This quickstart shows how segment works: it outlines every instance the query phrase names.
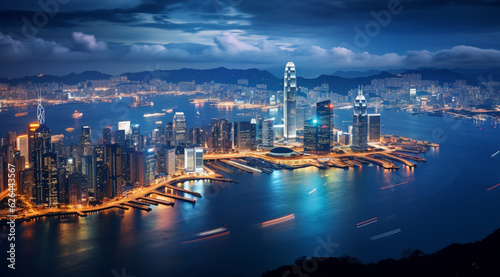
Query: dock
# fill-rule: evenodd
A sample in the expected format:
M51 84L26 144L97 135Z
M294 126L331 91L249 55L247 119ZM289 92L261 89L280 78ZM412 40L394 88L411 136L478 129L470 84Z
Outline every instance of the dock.
M380 155L392 160L394 160L401 163L406 165L410 167L415 167L416 165L417 164L408 161L402 158L395 156L384 153L378 153L378 155Z
M158 203L156 202L151 201L146 198L140 197L138 199L143 202L145 203L149 203L147 204L158 206Z
M165 185L165 187L178 191L189 194L196 196L201 198L203 196L200 193L192 191L187 189L181 188L174 186L170 185L166 184L168 185Z
M75 213L81 217L85 217L88 216L84 213L80 211L75 211Z
M147 207L146 207L142 205L132 203L129 201L130 202L121 203L121 205L128 206L134 208L136 208L141 210L148 211L148 212L152 210L149 206Z
M141 200L155 203L155 205L162 204L162 205L173 206L174 204L174 202L160 199L158 199L150 197L140 197Z
M399 157L408 159L413 160L419 162L426 162L426 159L422 158L418 156L410 155L402 153L400 153L394 152L390 154Z
M127 202L139 205L148 206L149 208L150 204L148 203L134 200L130 200Z
M359 157L359 159L363 159L368 161L369 162L376 164L383 167L385 169L398 169L400 168L391 162L388 162L381 160L373 158L366 156L363 157Z
M166 197L171 198L188 202L194 204L196 203L196 199L193 199L187 198L180 196L172 194L159 192L160 191L154 191L149 194L155 194Z

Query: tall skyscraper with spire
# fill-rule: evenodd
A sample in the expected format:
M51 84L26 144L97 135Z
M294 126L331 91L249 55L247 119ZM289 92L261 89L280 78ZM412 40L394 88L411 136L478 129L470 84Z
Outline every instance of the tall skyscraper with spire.
M283 92L284 96L284 106L283 110L284 114L284 136L286 140L291 141L295 141L296 137L296 98L297 88L296 73L295 66L293 62L288 62L285 69L284 76L284 88Z
M45 111L42 105L41 93L39 91L38 98L37 115L37 119L39 124L41 125L45 123Z
M368 144L367 145L368 139L368 121L367 106L367 102L363 94L361 87L358 90L358 94L355 100L354 107L353 121L352 142L352 147L362 150L367 148Z

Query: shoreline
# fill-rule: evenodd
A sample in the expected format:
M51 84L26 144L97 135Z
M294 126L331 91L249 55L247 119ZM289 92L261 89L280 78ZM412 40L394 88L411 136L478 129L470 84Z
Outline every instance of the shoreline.
M175 183L183 183L188 181L201 180L209 180L213 182L218 181L240 183L236 180L209 176L183 176L157 182L147 187L142 187L143 190L129 197L129 196L107 204L89 208L89 207L64 211L48 211L44 213L31 215L20 217L16 217L15 221L20 223L31 220L45 217L66 216L72 216L76 215L82 217L86 217L88 213L92 213L111 209L115 208L127 210L130 208L122 205L122 204L132 200L147 196L159 188L164 187L171 186ZM9 219L0 219L0 226L6 226ZM190 190L186 190L185 193ZM198 193L201 198L201 194Z

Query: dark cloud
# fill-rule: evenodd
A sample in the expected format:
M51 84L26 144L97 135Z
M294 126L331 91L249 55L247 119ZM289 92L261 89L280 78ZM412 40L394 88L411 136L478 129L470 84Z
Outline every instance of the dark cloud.
M1 61L22 61L26 64L45 59L48 69L51 60L61 63L84 60L99 69L99 62L106 61L107 65L159 60L172 66L180 64L214 67L225 65L275 66L288 60L312 64L318 67L315 72L332 68L372 68L428 66L487 66L499 61L497 55L500 44L498 37L500 22L500 0L468 1L464 0L446 1L416 0L411 1L341 0L315 0L309 1L287 0L183 0L170 1L154 0L125 0L119 1L79 0L61 1L56 12L51 7L47 12L53 11L42 24L36 24L44 10L36 1L8 2L0 8ZM366 34L371 22L376 22L375 14L389 10L392 4L403 11L391 14L387 24L379 24L376 35L366 37L367 43L360 45L356 40L360 30Z

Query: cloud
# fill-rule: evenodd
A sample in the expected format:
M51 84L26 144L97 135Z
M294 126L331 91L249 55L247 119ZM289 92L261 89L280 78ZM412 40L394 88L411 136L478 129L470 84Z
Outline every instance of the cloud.
M237 67L252 67L263 68L279 66L293 60L298 67L307 68L313 72L328 73L336 69L376 69L432 67L450 68L457 67L467 68L474 67L491 67L500 63L500 51L495 49L484 49L476 47L461 45L450 48L433 51L426 50L410 51L402 54L394 53L373 54L367 51L355 52L345 47L335 47L328 49L317 45L309 46L299 46L293 49L281 48L269 39L249 36L242 31L236 32L223 32L213 37L213 45L206 45L189 43L155 44L108 44L96 40L95 36L78 32L73 33L71 42L68 46L61 43L40 38L31 38L23 40L17 40L0 32L0 62L6 64L10 62L22 62L31 63L42 60L49 71L52 67L51 62L68 64L93 63L94 68L87 68L98 70L105 64L108 68L113 65L123 71L134 71L133 63L163 63L181 65L185 67L211 68L220 66ZM26 74L32 74L26 66ZM129 68L121 67L128 64ZM6 71L9 66L4 66Z
M82 50L88 52L102 51L107 50L107 44L103 42L99 41L99 43L96 39L94 35L87 35L81 32L73 32L72 37L74 43L77 49Z

